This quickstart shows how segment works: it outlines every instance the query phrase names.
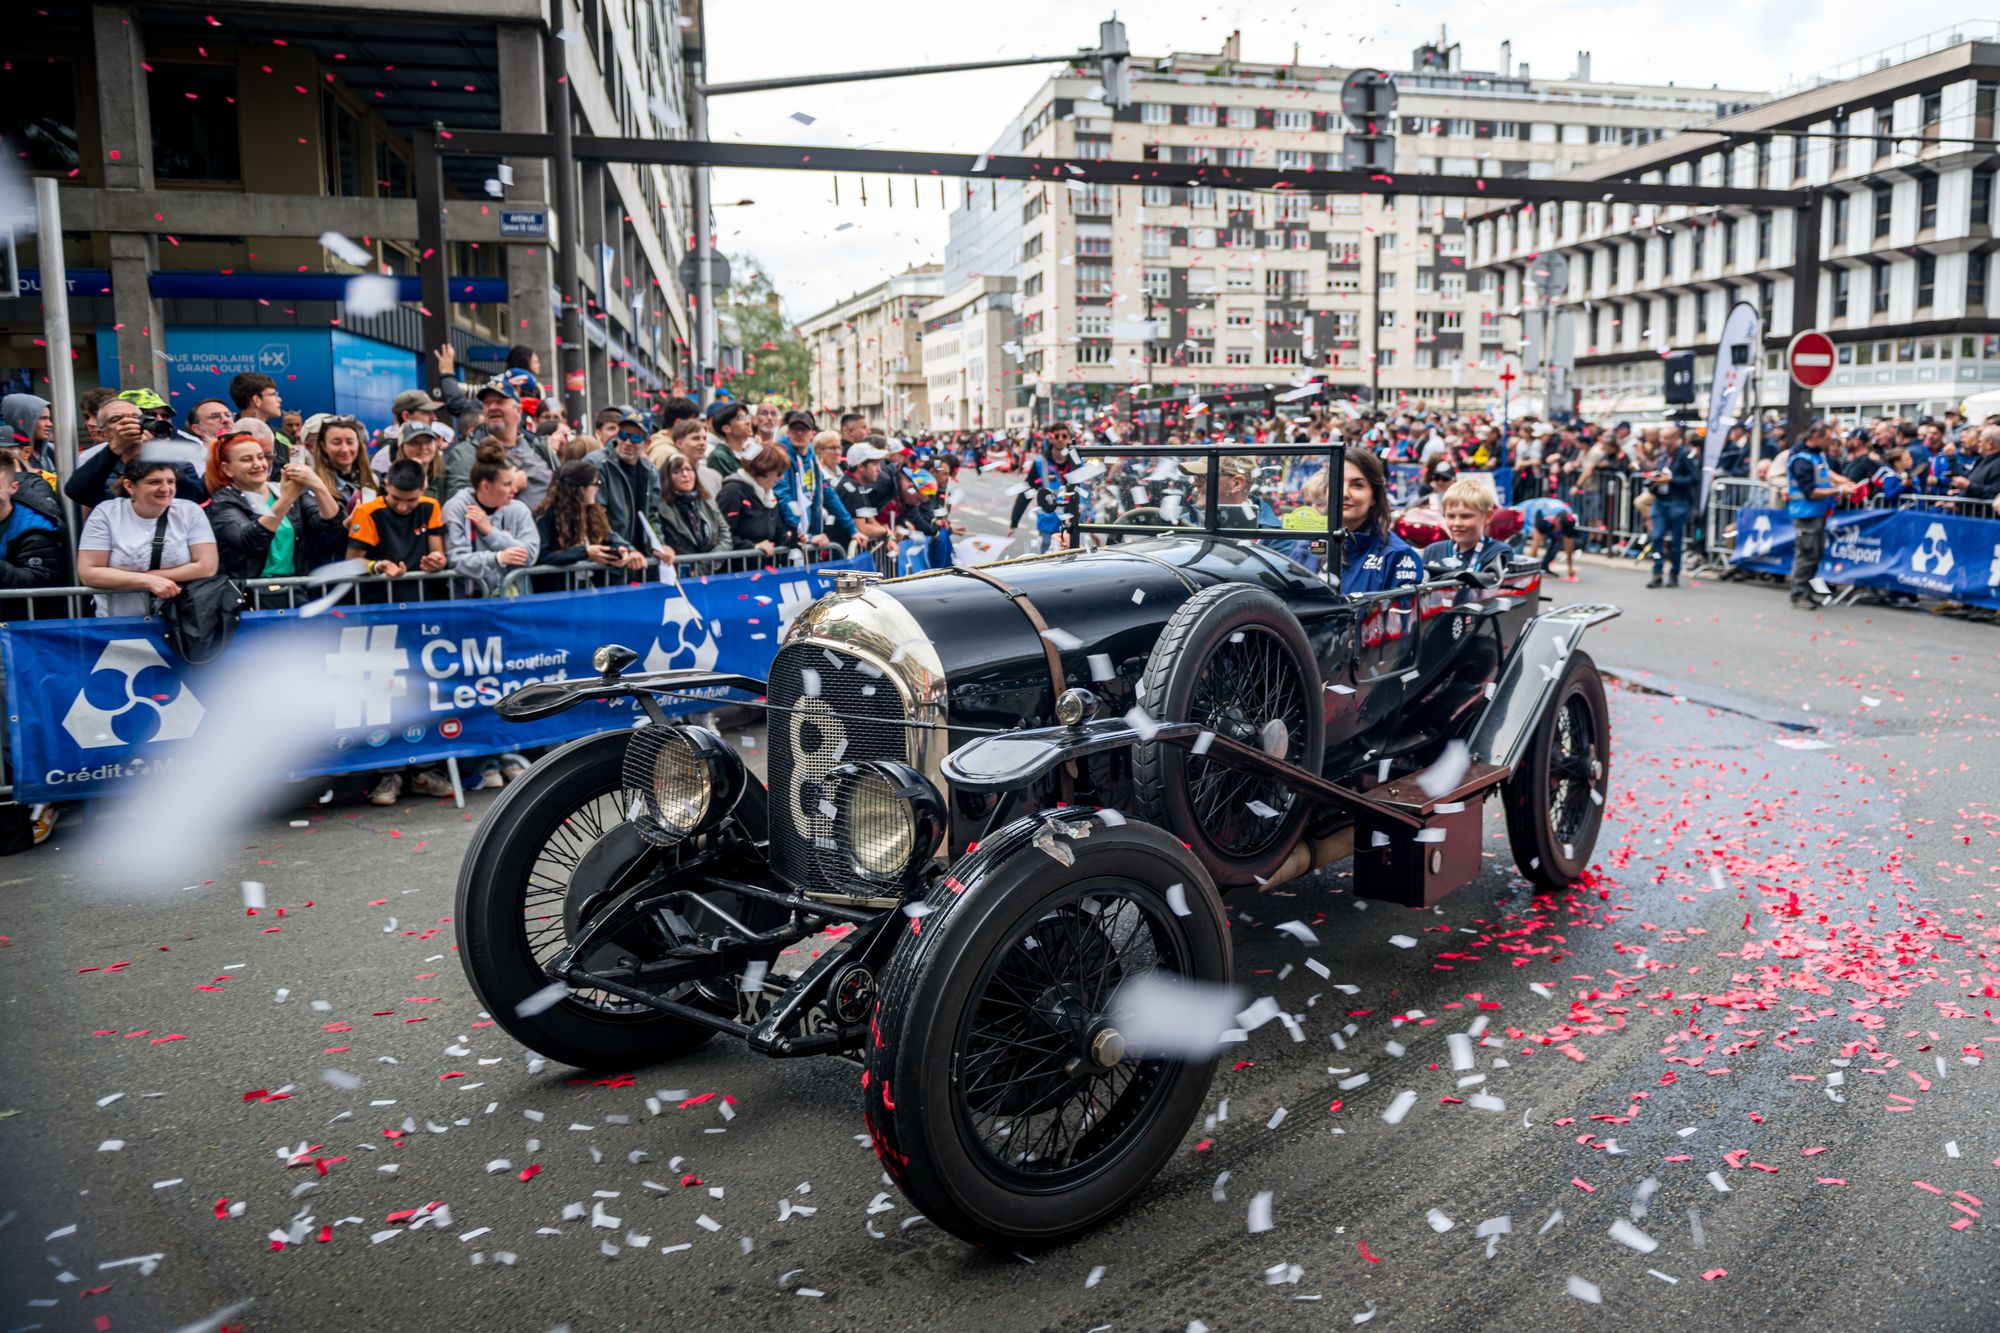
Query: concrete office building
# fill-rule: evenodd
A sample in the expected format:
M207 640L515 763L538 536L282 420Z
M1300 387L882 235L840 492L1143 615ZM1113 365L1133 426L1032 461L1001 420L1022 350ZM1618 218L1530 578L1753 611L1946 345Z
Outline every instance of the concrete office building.
M1659 182L1825 190L1816 320L1836 344L1836 371L1813 395L1814 410L1848 416L1937 414L1973 393L2000 388L2000 308L1995 299L1994 251L2000 244L2000 175L1994 151L2000 76L2000 22L1960 25L1875 56L1705 129L1652 142L1568 174L1585 180L1615 175ZM1662 351L1696 351L1698 388L1705 404L1722 324L1737 301L1761 311L1765 336L1760 404L1783 412L1789 391L1782 353L1797 325L1790 268L1794 255L1795 211L1589 204L1534 209L1503 205L1472 219L1475 273L1496 285L1510 343L1516 341L1531 259L1551 250L1566 255L1574 390L1586 417L1652 413L1662 410Z
M379 423L394 389L421 380L412 134L429 126L537 131L548 128L548 33L563 32L567 100L577 134L660 136L684 134L684 50L700 36L678 0L438 0L420 7L369 0L333 4L222 0L208 7L114 2L48 6L10 31L0 125L8 158L61 180L78 384L150 385L180 406L218 390L240 369L270 372L290 405L357 411ZM687 172L648 167L579 166L580 236L559 235L550 166L537 159L510 162L512 183L492 193L503 164L447 155L445 239L450 252L452 341L473 369L497 367L512 342L538 349L547 383L557 378L554 244L579 246L589 374L582 407L629 401L680 376L686 359L688 306L676 275L690 229ZM15 386L44 376L36 252L24 244L25 300L0 301L0 375ZM362 271L404 277L401 306L366 317L344 307L347 278ZM342 258L319 243L331 230L367 252Z
M1122 394L1215 394L1324 376L1334 393L1366 400L1480 403L1497 396L1500 342L1489 303L1467 287L1464 200L1236 192L1218 184L1193 188L1064 184L1024 188L1018 212L976 181L952 220L953 236L980 234L979 250L992 255L1003 232L1016 239L1021 354L1007 420L1016 426L1118 402ZM1348 69L1244 60L1236 35L1220 51L1133 60L1130 106L1107 107L1096 71L1066 70L1050 78L1027 102L1008 151L1066 159L1110 158L1321 170L1339 167L1344 134L1338 94ZM1497 70L1464 69L1459 48L1442 38L1415 51L1410 69L1398 72L1397 166L1404 171L1543 178L1763 99L1759 93L1594 81L1584 52L1572 78L1534 78L1503 49Z
M977 278L920 309L922 366L926 383L928 429L937 432L992 430L1004 425L1010 358L1006 350L1015 330L1014 279L1003 275Z
M898 432L923 429L930 417L922 351L922 308L944 294L941 264L919 264L800 322L798 327L812 354L811 407L818 412L863 414L874 429Z

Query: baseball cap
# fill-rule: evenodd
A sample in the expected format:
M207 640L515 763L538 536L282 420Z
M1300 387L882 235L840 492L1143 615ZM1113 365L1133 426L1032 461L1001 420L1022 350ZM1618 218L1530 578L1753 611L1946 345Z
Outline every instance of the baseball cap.
M302 422L300 434L302 438L314 437L320 434L326 422L333 419L334 414L325 412L310 415ZM396 400L400 403L401 399Z
M1221 474L1249 478L1255 475L1255 464L1253 458L1242 456L1224 456L1216 460ZM1182 471L1192 475L1207 475L1209 460L1205 458L1184 459L1180 465Z
M442 447L447 447L455 440L455 432L448 426L440 422L425 423L412 421L403 423L397 434L397 443L406 443L416 438L427 437L435 438Z
M872 446L865 442L856 442L848 448L845 455L845 465L849 468L854 468L870 461L879 461L887 457L886 451Z
M422 389L413 389L398 393L392 403L392 412L397 413L419 410L437 411L443 409L445 404Z
M484 396L490 392L518 402L519 396L514 386L503 378L496 377L488 380L478 388L476 396L483 400Z
M154 391L148 388L137 388L121 392L118 397L123 400L131 402L142 411L154 411L168 408L169 404Z
M785 427L788 431L794 429L817 429L817 422L811 414L801 411L794 411L786 416L784 423Z

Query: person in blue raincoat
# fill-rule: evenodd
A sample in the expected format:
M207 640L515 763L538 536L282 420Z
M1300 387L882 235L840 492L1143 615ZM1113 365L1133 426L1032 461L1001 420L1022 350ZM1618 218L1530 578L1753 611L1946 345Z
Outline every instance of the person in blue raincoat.
M1346 453L1342 505L1344 549L1340 575L1340 591L1351 596L1421 583L1423 567L1415 550L1392 531L1386 469L1381 459L1371 452L1357 449Z

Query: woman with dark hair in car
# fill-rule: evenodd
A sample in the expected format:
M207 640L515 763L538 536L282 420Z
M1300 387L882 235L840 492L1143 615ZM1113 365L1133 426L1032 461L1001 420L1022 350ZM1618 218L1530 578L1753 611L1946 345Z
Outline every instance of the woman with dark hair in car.
M1421 564L1415 550L1392 532L1386 470L1381 459L1366 449L1349 449L1345 456L1344 484L1341 498L1345 545L1340 576L1340 591L1351 596L1422 582Z

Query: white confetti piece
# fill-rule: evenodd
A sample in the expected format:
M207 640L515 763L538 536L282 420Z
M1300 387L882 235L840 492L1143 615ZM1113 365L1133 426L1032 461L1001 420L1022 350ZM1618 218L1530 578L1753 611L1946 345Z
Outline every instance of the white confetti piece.
M344 287L344 304L349 315L362 318L370 318L388 314L397 309L399 302L399 284L395 277L377 274L364 274L349 278Z
M710 1232L719 1232L722 1225L704 1213L695 1218L697 1225Z
M1600 1289L1597 1284L1588 1281L1577 1275L1570 1275L1566 1280L1566 1289L1569 1295L1587 1303L1602 1304L1602 1297Z
M357 1076L339 1069L327 1068L321 1071L321 1078L330 1085L343 1091L353 1091L361 1087L361 1079Z
M1143 708L1135 706L1124 715L1124 720L1139 734L1141 741L1151 741L1161 728L1160 724L1153 719Z
M1658 1247L1659 1242L1631 1223L1623 1219L1617 1219L1611 1225L1608 1232L1610 1238L1641 1254L1649 1254Z
M1426 1220L1434 1232L1441 1234L1452 1230L1455 1225L1454 1220L1437 1208L1433 1207L1426 1213Z
M1472 1070L1475 1066L1475 1056L1472 1039L1469 1035L1461 1033L1447 1034L1446 1041L1450 1056L1452 1070L1457 1071Z
M1452 740L1445 747L1436 763L1417 776L1417 784L1426 796L1434 799L1453 789L1463 780L1471 764L1469 749L1462 740Z
M569 989L564 983L554 982L542 988L519 1002L515 1010L517 1017L531 1017L546 1011L562 1001L569 993Z
M1287 1108L1280 1107L1273 1114L1267 1122L1266 1130L1275 1130L1284 1120L1288 1114Z
M1414 948L1417 943L1415 939L1406 935L1399 934L1390 936L1388 941L1392 946L1404 949Z
M1041 635L1059 650L1065 652L1074 651L1083 647L1083 640L1058 628L1051 627L1042 631Z
M1247 1220L1247 1231L1253 1234L1264 1232L1273 1229L1272 1209L1273 1191L1261 1191L1254 1196L1249 1206Z
M108 1139L101 1142L98 1149L99 1153L122 1151L126 1145L126 1141L121 1139Z
M1181 883L1176 883L1165 889L1165 896L1171 909L1176 915L1185 917L1192 913L1187 903L1185 885Z
M743 991L749 993L761 992L769 967L769 962L759 959L753 959L747 963L739 981L739 988Z
M1406 1090L1398 1094L1383 1111L1381 1117L1384 1122L1393 1125L1400 1124L1416 1103L1417 1093L1413 1090Z
M1321 943L1319 938L1309 925L1300 920L1293 920L1279 924L1276 929L1297 939L1304 944L1311 946Z
M1087 1290L1096 1287L1102 1280L1106 1272L1105 1266L1099 1265L1093 1267L1087 1276L1084 1284Z
M254 881L243 881L241 885L241 893L245 909L262 910L267 907L264 884Z
M1656 1269L1647 1269L1648 1274L1670 1284L1678 1284L1679 1279L1662 1272Z
M1363 1312L1352 1314L1351 1319L1352 1324L1359 1325L1367 1322L1373 1319L1377 1312L1376 1302L1371 1301L1365 1301L1366 1308Z
M1091 654L1086 658L1091 678L1095 682L1115 680L1116 672L1109 654Z
M1144 972L1120 984L1109 1007L1113 1022L1130 1046L1151 1056L1167 1054L1199 1059L1213 1054L1223 1044L1224 1034L1234 1026L1243 996L1233 988L1186 981L1158 972Z
M329 230L318 237L320 246L345 262L358 266L367 265L373 261L373 257L369 251L351 241L339 232Z

